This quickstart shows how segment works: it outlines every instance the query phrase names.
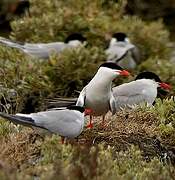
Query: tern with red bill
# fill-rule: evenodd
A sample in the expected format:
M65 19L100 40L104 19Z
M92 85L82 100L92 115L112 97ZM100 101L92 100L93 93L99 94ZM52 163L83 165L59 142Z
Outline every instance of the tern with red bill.
M106 62L100 66L97 72L90 82L86 85L80 93L79 97L76 104L78 106L84 106L84 107L92 110L92 112L90 118L90 123L88 127L92 128L92 116L103 116L103 121L104 123L105 114L109 111L111 111L114 115L116 111L115 103L115 99L111 90L112 88L112 81L118 76L128 76L129 72L123 69L115 63L110 62Z
M40 128L48 130L50 132L58 134L63 137L72 138L79 136L83 129L84 125L85 118L84 116L89 114L92 111L89 109L84 109L84 107L78 106L68 106L70 107L56 109L54 110L40 112L36 113L26 114L21 114L11 115L0 112L0 116L16 124L21 124L27 126L31 126Z
M157 96L157 88L160 87L164 89L169 89L172 87L171 86L161 81L161 80L155 73L146 71L147 72L143 72L138 75L135 80L128 83L125 83L116 87L115 86L112 90L115 98L116 110L118 111L122 108L127 107L131 108L132 106L139 105L143 103L147 103L148 106L151 106L155 100Z
M103 116L103 119L102 124L104 124L104 122L105 114L109 111L111 111L114 115L116 111L115 103L115 99L112 92L112 81L119 76L128 76L130 75L128 71L124 70L119 66L115 63L109 62L108 62L101 64L97 72L90 82L86 85L80 93L80 94L77 100L77 98L69 99L71 98L57 98L56 102L50 102L51 106L59 107L63 105L68 105L76 103L77 106L82 106L88 109L92 110L90 117L90 122L88 126L89 128L93 128L92 121L92 116Z

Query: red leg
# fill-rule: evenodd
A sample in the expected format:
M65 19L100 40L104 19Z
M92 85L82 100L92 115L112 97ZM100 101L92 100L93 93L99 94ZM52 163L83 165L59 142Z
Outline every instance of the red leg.
M87 124L87 128L91 128L89 129L93 128L92 117L90 114L90 121L88 125Z
M102 118L102 123L101 124L104 129L105 125L105 115L103 115Z

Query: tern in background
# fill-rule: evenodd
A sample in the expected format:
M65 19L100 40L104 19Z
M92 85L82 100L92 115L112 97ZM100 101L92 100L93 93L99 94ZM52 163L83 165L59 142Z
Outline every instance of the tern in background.
M31 43L25 43L17 42L4 38L0 37L0 43L9 47L16 48L29 55L40 59L49 59L49 57L52 52L59 53L64 50L68 48L74 48L78 46L83 45L83 47L86 43L86 38L82 36L82 35L78 33L75 33L70 35L66 38L65 42L61 42L43 43L35 43L37 44Z
M137 66L136 65L140 63L140 54L138 49L134 44L130 43L130 41L126 34L121 32L113 34L113 35L111 39L110 44L107 50L106 49L107 58L107 62L114 62L118 64L120 66L125 69L133 69Z
M151 106L155 100L157 96L157 88L160 87L164 89L168 89L172 88L167 84L161 81L161 80L155 73L146 71L147 72L143 72L138 75L135 80L128 83L125 83L121 85L117 86L112 89L115 100L116 107L116 111L118 111L122 108L126 107L130 108L133 106L140 105L144 103L147 103L148 106Z
M83 107L77 106L70 106L66 108L62 108L54 110L40 112L36 113L26 114L21 114L11 115L0 112L0 116L16 124L21 124L27 126L31 126L40 128L48 130L49 132L56 133L63 137L72 138L79 136L83 129L84 125L85 118L84 116L89 114L92 111L89 109L84 109Z

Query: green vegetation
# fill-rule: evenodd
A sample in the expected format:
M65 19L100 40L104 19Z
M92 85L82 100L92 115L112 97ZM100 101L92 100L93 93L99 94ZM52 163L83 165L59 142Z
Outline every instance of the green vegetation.
M100 125L99 118L95 119L94 130L85 129L79 138L78 143L73 140L68 140L68 145L61 145L59 137L55 135L51 136L41 136L34 130L20 126L16 126L4 121L0 121L0 139L2 143L0 148L1 152L0 159L0 179L33 179L34 177L44 179L138 179L174 179L175 171L175 155L174 151L175 143L175 103L174 99L175 81L174 65L169 60L170 49L166 46L170 42L169 37L169 33L161 21L145 22L137 17L126 16L122 14L125 1L116 2L103 0L86 1L78 0L74 1L70 0L63 1L53 0L31 0L30 18L27 14L24 18L17 19L11 23L12 28L11 39L24 42L43 42L62 41L70 34L74 32L81 32L88 40L88 44L86 48L82 47L75 49L63 51L60 55L52 53L49 60L41 60L30 57L17 50L0 45L0 95L1 101L0 106L1 110L9 113L39 111L45 109L45 99L60 96L78 96L74 90L81 90L84 85L91 79L100 64L105 61L104 49L111 35L115 32L122 31L127 33L130 38L140 49L143 61L132 74L136 74L141 71L148 70L158 73L163 81L168 82L172 85L171 98L163 100L158 99L154 107L149 108L147 107L138 108L131 111L124 110L111 117L111 114L107 115L107 125L104 130ZM118 84L128 80L122 80L115 82Z

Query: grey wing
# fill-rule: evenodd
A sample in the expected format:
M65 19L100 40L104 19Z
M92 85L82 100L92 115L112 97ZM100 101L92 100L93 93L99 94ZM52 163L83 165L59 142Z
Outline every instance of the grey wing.
M44 128L52 132L57 133L60 135L70 137L74 137L78 135L81 131L83 127L81 124L82 123L77 123L77 121L83 121L79 118L83 118L83 116L81 117L77 114L74 112L70 110L52 110L54 111L49 111L37 113L32 114L32 118L35 119L35 123L39 126Z
M121 59L125 57L125 56L128 52L130 50L134 48L135 46L133 44L127 43L123 43L124 42L120 43L117 43L111 47L109 47L106 51L107 57L107 61L111 61L116 62L120 61Z
M51 52L55 52L58 53L62 51L63 49L67 47L67 45L66 44L62 42L46 43L38 43L34 44L30 43L20 43L4 38L0 37L0 43L10 47L19 49L21 50L29 55L40 58L44 59L48 59Z
M65 47L66 49L66 45L65 44L61 42L56 42L58 43L54 43L40 44L32 44L26 43L24 46L24 52L25 52L30 55L35 56L39 58L48 59L50 54L53 52L57 53L61 52Z
M141 62L141 58L140 49L139 51L138 47L135 46L135 47L130 50L132 54L132 56L136 63L139 64Z
M59 51L60 51L67 45L65 43L61 42L54 42L52 43L38 43L34 44L30 43L25 43L24 48L29 49L37 50L40 49L53 49Z
M12 40L1 37L0 38L0 43L9 47L15 48L23 50L24 46L24 44L19 42L19 43Z
M82 91L81 91L76 103L77 106L83 106L81 107L85 106L86 92L86 87L84 87Z
M49 57L49 51L46 49L36 49L38 50L34 49L24 49L23 51L29 55L35 57L43 59L48 59Z
M35 121L28 115L28 116L12 115L11 115L0 112L0 116L4 118L9 120L10 121L16 124L20 124L26 126L34 126L39 127L36 123L35 125ZM42 126L41 128L43 128Z
M106 51L107 57L107 61L109 61L116 62L116 61L124 56L126 56L124 55L128 52L126 50L122 48L117 46L115 46L108 48Z
M147 90L147 85L139 81L131 81L131 82L123 84L119 86L113 88L113 94L115 98L116 103L116 107L118 111L121 107L126 107L124 106L130 107L128 106L138 105L142 103L147 102L148 104L152 104L153 103L156 96L153 94L152 96L149 92L149 87Z
M146 95L140 94L135 94L135 95L127 97L128 96L117 96L115 97L116 107L116 111L118 111L122 108L129 107L127 108L131 108L137 105L140 105L145 103L149 103L149 99L148 99L149 97L144 96Z
M110 102L110 109L113 115L116 113L116 106L115 99L113 95L113 93L111 93Z

